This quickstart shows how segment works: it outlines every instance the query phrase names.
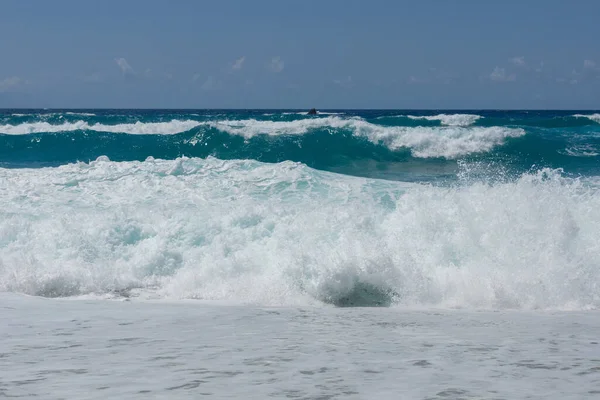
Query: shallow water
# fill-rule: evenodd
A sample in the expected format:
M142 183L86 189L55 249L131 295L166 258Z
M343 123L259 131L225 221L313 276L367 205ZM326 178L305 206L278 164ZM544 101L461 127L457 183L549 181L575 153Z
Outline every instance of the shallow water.
M0 298L0 395L45 398L105 399L194 398L209 394L212 398L383 399L549 399L584 399L600 395L600 320L595 312L480 311L384 308L282 307L258 307L199 302L66 300L44 299L4 293Z

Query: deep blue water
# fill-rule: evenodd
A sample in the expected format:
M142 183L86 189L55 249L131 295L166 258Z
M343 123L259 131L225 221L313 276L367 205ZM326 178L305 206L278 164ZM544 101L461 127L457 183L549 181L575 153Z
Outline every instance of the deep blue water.
M221 159L250 159L272 163L289 160L303 163L313 168L352 175L411 181L430 181L453 179L459 173L461 164L485 165L487 170L517 175L535 168L562 168L565 174L591 176L600 174L600 113L592 111L527 111L371 110L328 110L309 117L304 110L0 110L0 165L5 168L55 166L79 161L87 162L106 155L112 161L144 160L148 157L159 159L173 159L184 156L205 158L211 156Z

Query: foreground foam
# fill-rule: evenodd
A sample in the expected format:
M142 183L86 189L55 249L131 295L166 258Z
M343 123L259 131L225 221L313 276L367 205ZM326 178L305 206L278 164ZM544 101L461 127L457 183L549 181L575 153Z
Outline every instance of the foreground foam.
M137 291L174 299L191 298L277 305L309 304L360 305L432 305L442 307L493 308L597 308L600 304L597 288L600 283L600 248L596 242L600 234L600 194L597 189L561 176L560 171L546 170L523 176L515 181L491 185L482 183L443 188L348 177L317 171L297 163L263 164L255 162L190 159L116 163L103 158L89 164L73 164L56 168L0 170L2 209L0 213L0 290L47 296L69 296L89 293L131 295Z

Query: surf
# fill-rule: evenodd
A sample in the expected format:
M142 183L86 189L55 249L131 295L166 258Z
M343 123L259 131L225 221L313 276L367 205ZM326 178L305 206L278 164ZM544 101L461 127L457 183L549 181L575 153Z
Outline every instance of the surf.
M588 309L600 306L596 288L600 282L598 237L600 233L600 192L584 180L565 177L559 170L544 169L496 182L467 181L446 187L354 177L315 170L297 162L266 164L249 160L188 159L115 162L105 157L92 162L37 169L0 169L0 200L5 206L0 212L0 290L50 297L91 295L216 300L268 305L401 306L417 305L448 308L525 309Z

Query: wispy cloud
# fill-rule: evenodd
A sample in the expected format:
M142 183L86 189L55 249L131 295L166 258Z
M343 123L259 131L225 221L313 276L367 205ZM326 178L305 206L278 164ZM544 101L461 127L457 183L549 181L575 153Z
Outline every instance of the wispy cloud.
M276 73L279 73L283 71L285 65L283 60L278 56L274 56L271 60L268 66L268 68L272 71Z
M131 75L135 74L135 73L133 69L130 65L125 58L116 58L115 61L121 70L124 76L125 75Z
M570 78L564 79L560 82L565 82L567 81L571 84L577 84L585 82L594 81L600 79L600 68L595 61L587 59L583 60L583 67L581 70L573 69L571 73Z
M17 87L23 84L27 84L28 82L29 81L25 81L19 77L13 76L0 81L0 92L5 92L9 90Z
M514 65L519 66L521 67L526 66L525 57L523 56L517 56L519 57L514 57L509 59L509 63L510 62Z
M489 77L492 81L499 82L511 82L516 80L516 74L512 73L507 73L505 69L496 66L492 72L490 73Z
M241 70L243 67L245 60L245 56L243 56L236 60L235 60L231 68L231 70Z

